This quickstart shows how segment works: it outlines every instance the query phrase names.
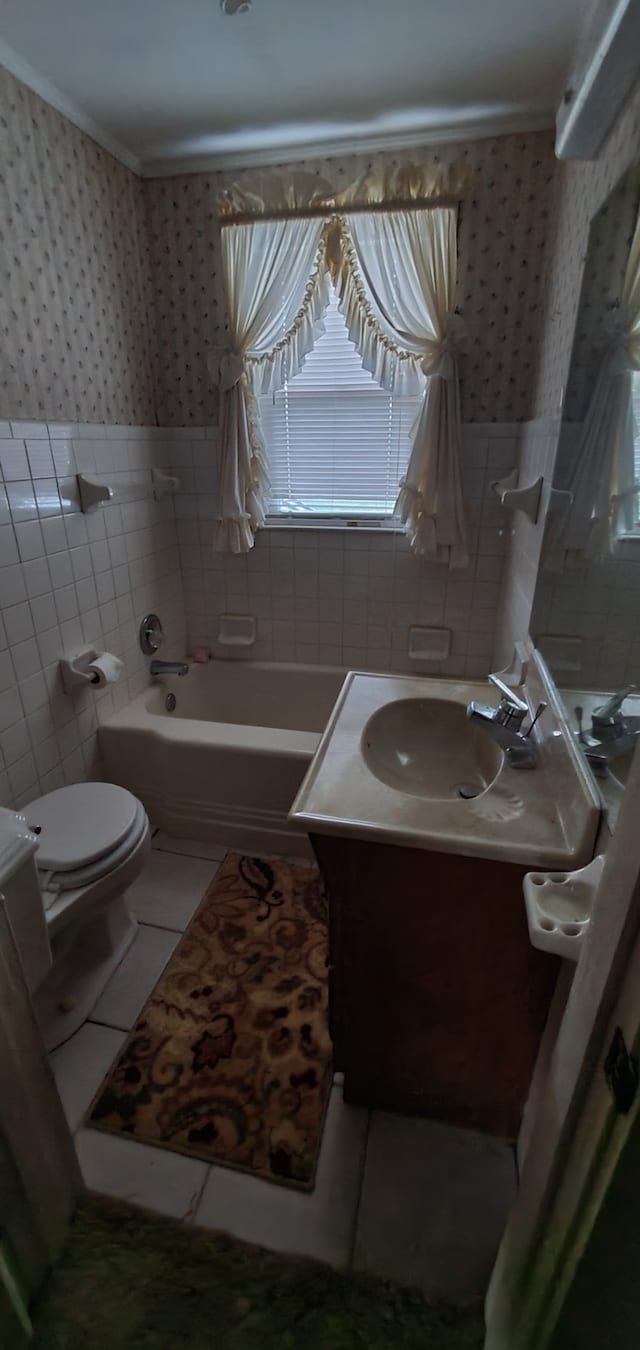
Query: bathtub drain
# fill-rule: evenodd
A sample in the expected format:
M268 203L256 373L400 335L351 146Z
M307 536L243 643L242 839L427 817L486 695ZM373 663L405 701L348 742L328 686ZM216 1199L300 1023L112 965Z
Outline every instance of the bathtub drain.
M176 695L171 692L167 694L165 701L165 707L168 712L172 712L175 710L177 703Z

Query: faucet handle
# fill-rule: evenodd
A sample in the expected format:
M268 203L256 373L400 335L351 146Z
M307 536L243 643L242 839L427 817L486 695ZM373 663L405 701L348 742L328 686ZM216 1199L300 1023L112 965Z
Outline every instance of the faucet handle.
M488 679L500 692L504 701L508 703L514 709L523 716L527 714L529 710L527 703L520 698L497 674L489 673Z
M637 690L638 686L634 684L628 684L621 690L609 698L601 705L593 709L592 716L592 726L597 727L613 726L619 720L617 716L626 697Z
M542 715L548 706L547 702L543 700L538 705L527 730L524 734L525 739L529 738L533 729L541 715Z

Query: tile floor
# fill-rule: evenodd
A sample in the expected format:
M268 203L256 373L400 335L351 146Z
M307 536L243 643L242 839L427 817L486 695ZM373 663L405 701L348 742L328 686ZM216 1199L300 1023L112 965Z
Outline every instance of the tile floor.
M176 840L157 832L149 864L128 895L141 926L135 940L80 1032L51 1056L57 1084L75 1139L85 1181L91 1189L276 1250L313 1257L339 1268L353 1267L421 1286L429 1296L460 1303L483 1295L516 1186L514 1150L499 1141L432 1122L345 1106L337 1075L326 1120L315 1189L308 1195L228 1169L83 1127L83 1116L224 856L224 849L189 840Z

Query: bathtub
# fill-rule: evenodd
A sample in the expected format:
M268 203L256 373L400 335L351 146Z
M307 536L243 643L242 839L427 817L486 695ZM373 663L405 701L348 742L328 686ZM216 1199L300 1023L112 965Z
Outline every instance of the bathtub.
M307 839L289 828L286 818L347 673L342 669L261 662L216 660L204 665L191 664L187 677L162 677L99 727L99 740L107 778L129 789L143 802L153 824L177 836L196 838L245 850L308 855Z

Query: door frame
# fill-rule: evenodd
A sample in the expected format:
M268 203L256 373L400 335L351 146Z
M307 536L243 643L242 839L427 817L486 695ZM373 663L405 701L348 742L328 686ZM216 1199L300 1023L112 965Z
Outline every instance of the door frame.
M3 1246L8 1248L14 1274L27 1301L34 1295L63 1247L71 1218L83 1185L72 1139L33 1010L3 899L0 893L0 1144L1 1187L6 1198L1 1218Z
M640 1091L627 1115L618 1112L606 1080L603 1066L615 1029L621 1027L629 1052L640 1055L640 835L637 824L640 801L640 757L636 751L615 830L605 854L605 864L584 943L554 1047L524 1161L519 1190L507 1222L486 1299L486 1350L546 1350L639 1107Z

